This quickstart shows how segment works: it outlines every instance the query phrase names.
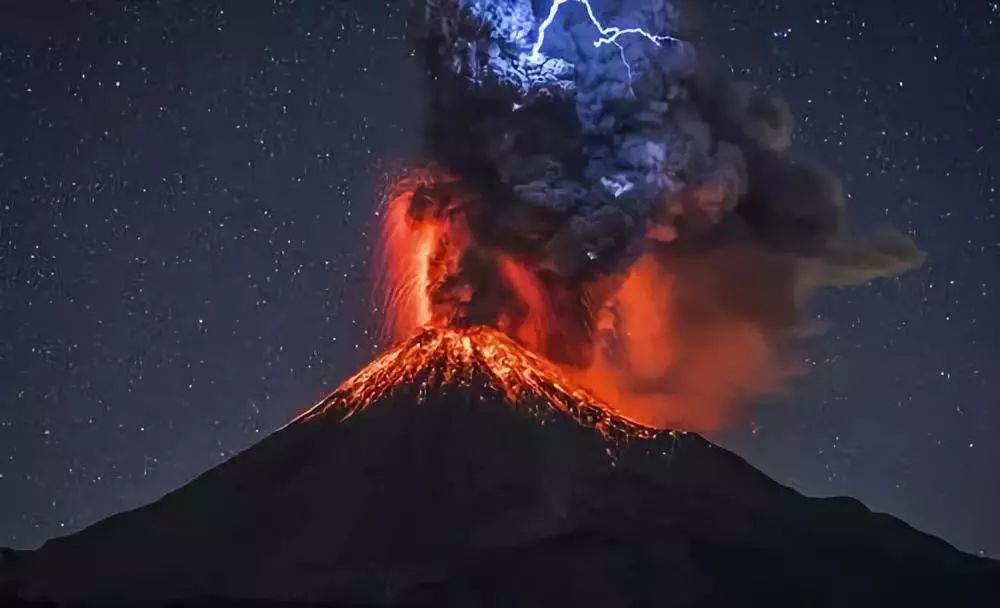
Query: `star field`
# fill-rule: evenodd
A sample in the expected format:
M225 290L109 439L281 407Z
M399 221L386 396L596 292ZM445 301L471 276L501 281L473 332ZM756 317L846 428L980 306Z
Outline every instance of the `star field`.
M1000 219L997 215L996 141L1000 128L1000 84L997 79L995 45L1000 16L995 2L936 2L912 11L865 2L716 2L702 8L703 56L717 56L721 66L786 98L797 115L796 150L801 157L831 166L844 180L848 199L847 222L859 233L894 225L913 235L929 255L923 267L897 279L821 293L811 307L826 330L811 342L805 362L808 372L777 405L758 409L751 430L731 433L727 443L771 475L807 493L856 495L873 509L888 511L969 551L1000 555L1000 531L993 517L1000 507L1000 488L994 481L1000 413L993 370L1000 361L1000 329L995 312L1000 306Z
M112 514L150 502L278 428L365 362L375 349L367 267L374 205L389 170L416 154L420 141L421 67L408 42L403 1L273 2L63 2L60 9L0 0L0 546L31 547ZM968 550L1000 556L1000 489L993 466L1000 458L998 401L1000 234L996 194L1000 103L996 53L1000 8L994 1L937 1L906 9L858 0L775 2L716 0L686 6L688 35L706 63L786 97L798 118L797 155L830 166L846 180L849 223L859 234L894 225L915 236L929 256L923 268L897 279L821 293L811 306L823 330L801 354L806 373L784 395L756 408L752 419L718 438L771 476L809 494L854 496Z
M0 101L3 138L0 147L0 426L0 545L26 546L156 497L262 438L370 357L367 265L369 220L387 160L401 157L414 139L413 67L398 11L354 2L308 7L293 3L217 4L212 7L141 4L116 7L75 3L55 22L48 11L4 6L6 31L0 51Z

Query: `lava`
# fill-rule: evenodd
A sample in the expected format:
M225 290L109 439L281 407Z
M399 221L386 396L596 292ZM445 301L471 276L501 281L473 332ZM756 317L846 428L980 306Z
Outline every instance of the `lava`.
M586 403L609 403L632 420L655 428L713 433L725 427L734 418L734 406L778 389L787 370L777 362L764 329L749 318L765 319L779 328L795 317L795 310L772 307L754 294L777 292L783 283L760 285L760 276L787 276L791 269L778 257L749 246L722 248L693 257L643 254L618 273L582 286L567 283L536 265L476 241L472 228L478 198L447 175L430 171L414 173L398 182L388 198L382 217L378 286L384 307L383 340L407 343L401 369L391 369L393 382L412 382L428 365L437 370L434 382L449 383L469 380L462 373L475 358L475 368L490 370L491 385L515 399L528 388L541 387L541 396L562 395L562 410L574 391L586 391ZM353 390L352 398L363 404L372 401L368 393L383 394L392 381L366 382ZM386 376L380 366L401 356L395 349L360 376Z
M388 196L381 220L381 237L377 258L377 295L383 304L383 338L397 343L328 396L294 421L306 421L331 412L343 420L398 391L415 391L414 400L422 402L432 393L457 388L475 388L478 394L499 396L507 402L540 414L557 410L607 436L654 436L658 432L631 421L581 386L559 365L543 357L554 321L550 297L536 273L513 257L470 245L465 202L446 191L428 189L428 184L443 176L417 173L399 181Z
M532 387L544 397L557 397L556 406L565 410L575 391L586 391L585 403L611 403L631 419L656 428L708 432L723 428L732 418L730 405L768 391L778 384L776 366L762 332L729 309L736 304L761 308L746 298L756 290L738 280L745 263L761 268L767 260L749 248L703 256L700 262L641 256L621 275L584 292L595 300L589 304L573 298L581 290L556 280L544 281L541 270L509 254L480 245L471 236L470 215L475 213L475 196L461 190L448 176L428 171L414 173L396 183L383 210L377 286L384 308L383 339L408 346L393 350L349 383L352 401L364 406L397 382L409 383L431 368L436 376L418 380L446 384L469 381L469 361L477 361L473 368L488 370L489 384L514 400ZM725 306L720 306L714 294L728 293Z
M299 416L294 422L307 421L330 413L344 420L373 404L400 391L414 391L416 403L424 402L430 395L456 388L474 389L476 394L498 396L512 405L543 416L555 409L584 426L594 428L607 438L626 437L653 438L658 432L628 419L573 381L555 364L533 353L499 330L482 326L470 327L427 327L383 354L344 383L333 393Z
M546 288L534 270L511 255L476 242L470 226L470 215L474 213L475 196L460 191L447 174L428 170L412 173L395 184L390 192L381 217L381 231L376 260L377 271L375 300L381 302L383 310L381 337L387 341L400 341L426 326L442 327L486 325L500 329L531 349L544 354L554 316Z
M423 182L422 176L416 176L397 183L387 199L381 220L381 233L376 254L377 269L376 288L376 301L382 301L383 319L382 334L384 338L396 338L408 335L431 321L431 310L428 289L429 261L440 232L437 223L415 219L409 212L414 194Z

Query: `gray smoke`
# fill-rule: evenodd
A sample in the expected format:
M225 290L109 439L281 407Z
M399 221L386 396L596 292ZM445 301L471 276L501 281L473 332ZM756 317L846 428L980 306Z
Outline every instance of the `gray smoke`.
M845 239L843 185L830 171L798 162L791 154L794 120L788 105L747 85L711 78L699 72L695 50L676 29L680 15L669 0L590 0L596 16L605 27L639 28L663 38L655 42L640 34L622 34L611 44L594 45L601 36L581 0L563 0L538 53L533 52L552 0L427 0L423 43L429 67L432 102L426 128L430 163L448 178L423 190L413 213L426 214L430 208L463 209L476 247L501 252L525 264L546 284L557 321L550 343L541 347L549 356L583 366L590 364L595 348L613 352L626 337L615 336L617 292L638 258L653 256L659 271L679 284L670 324L695 337L728 323L751 326L776 343L798 328L803 297L814 287L850 284L897 274L921 262L922 254L909 237L891 231L858 240ZM472 292L498 293L485 285L497 278L483 271L463 279ZM696 338L680 348L697 349Z
M531 56L548 3L523 0L439 0L428 5L429 58L434 76L435 111L430 120L431 152L436 162L474 185L489 206L506 218L499 224L509 231L538 233L537 216L549 218L531 253L560 275L570 279L611 270L645 249L645 240L669 241L703 237L715 227L729 236L743 229L746 238L814 259L823 259L842 228L843 196L839 181L825 170L799 165L789 156L793 127L792 113L785 102L761 94L748 85L709 82L698 76L694 49L687 42L667 40L657 45L640 35L622 35L615 45L594 46L599 34L579 0L565 2L548 30L540 59ZM640 27L653 34L673 34L678 16L673 4L664 0L593 0L592 5L605 26ZM918 260L916 250L873 242L889 274ZM865 277L880 276L873 258L856 251L852 257L865 260ZM843 271L844 256L838 244L833 262ZM525 218L532 226L510 225L514 218ZM503 233L491 239L503 243Z

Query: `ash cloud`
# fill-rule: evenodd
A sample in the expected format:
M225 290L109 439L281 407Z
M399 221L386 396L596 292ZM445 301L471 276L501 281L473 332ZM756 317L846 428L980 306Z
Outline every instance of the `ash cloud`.
M591 0L601 24L678 37L655 43L638 34L623 34L612 44L595 45L601 35L579 0L562 3L538 54L532 53L550 3L525 0L427 0L421 50L427 57L432 98L426 127L429 168L419 187L404 195L413 224L448 216L439 239L435 280L428 287L432 302L450 304L449 323L463 318L462 310L478 310L475 322L494 322L576 373L587 386L629 415L648 423L688 430L716 429L732 418L735 405L781 386L781 378L794 371L784 357L802 331L802 309L809 292L818 287L853 284L897 274L919 264L923 255L909 237L890 231L855 240L844 237L844 189L830 170L797 162L791 152L795 117L788 105L745 84L728 82L699 73L695 49L675 29L680 14L668 0ZM509 270L512 261L520 269L515 279ZM532 332L518 332L530 318Z

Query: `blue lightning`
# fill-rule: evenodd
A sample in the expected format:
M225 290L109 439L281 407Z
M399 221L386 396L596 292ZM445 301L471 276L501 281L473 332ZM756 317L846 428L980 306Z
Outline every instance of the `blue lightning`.
M601 37L593 43L596 49L606 44L612 44L618 48L623 62L628 72L629 82L632 82L632 69L625 56L623 47L617 40L623 36L633 34L642 36L657 46L666 41L675 42L680 42L680 40L672 36L652 34L641 28L633 28L605 27L597 17L589 0L574 0L583 4L592 23L597 29ZM535 62L541 61L543 57L541 51L544 44L547 31L557 15L561 6L572 0L553 0L548 14L539 27L537 40L533 46L530 58Z

